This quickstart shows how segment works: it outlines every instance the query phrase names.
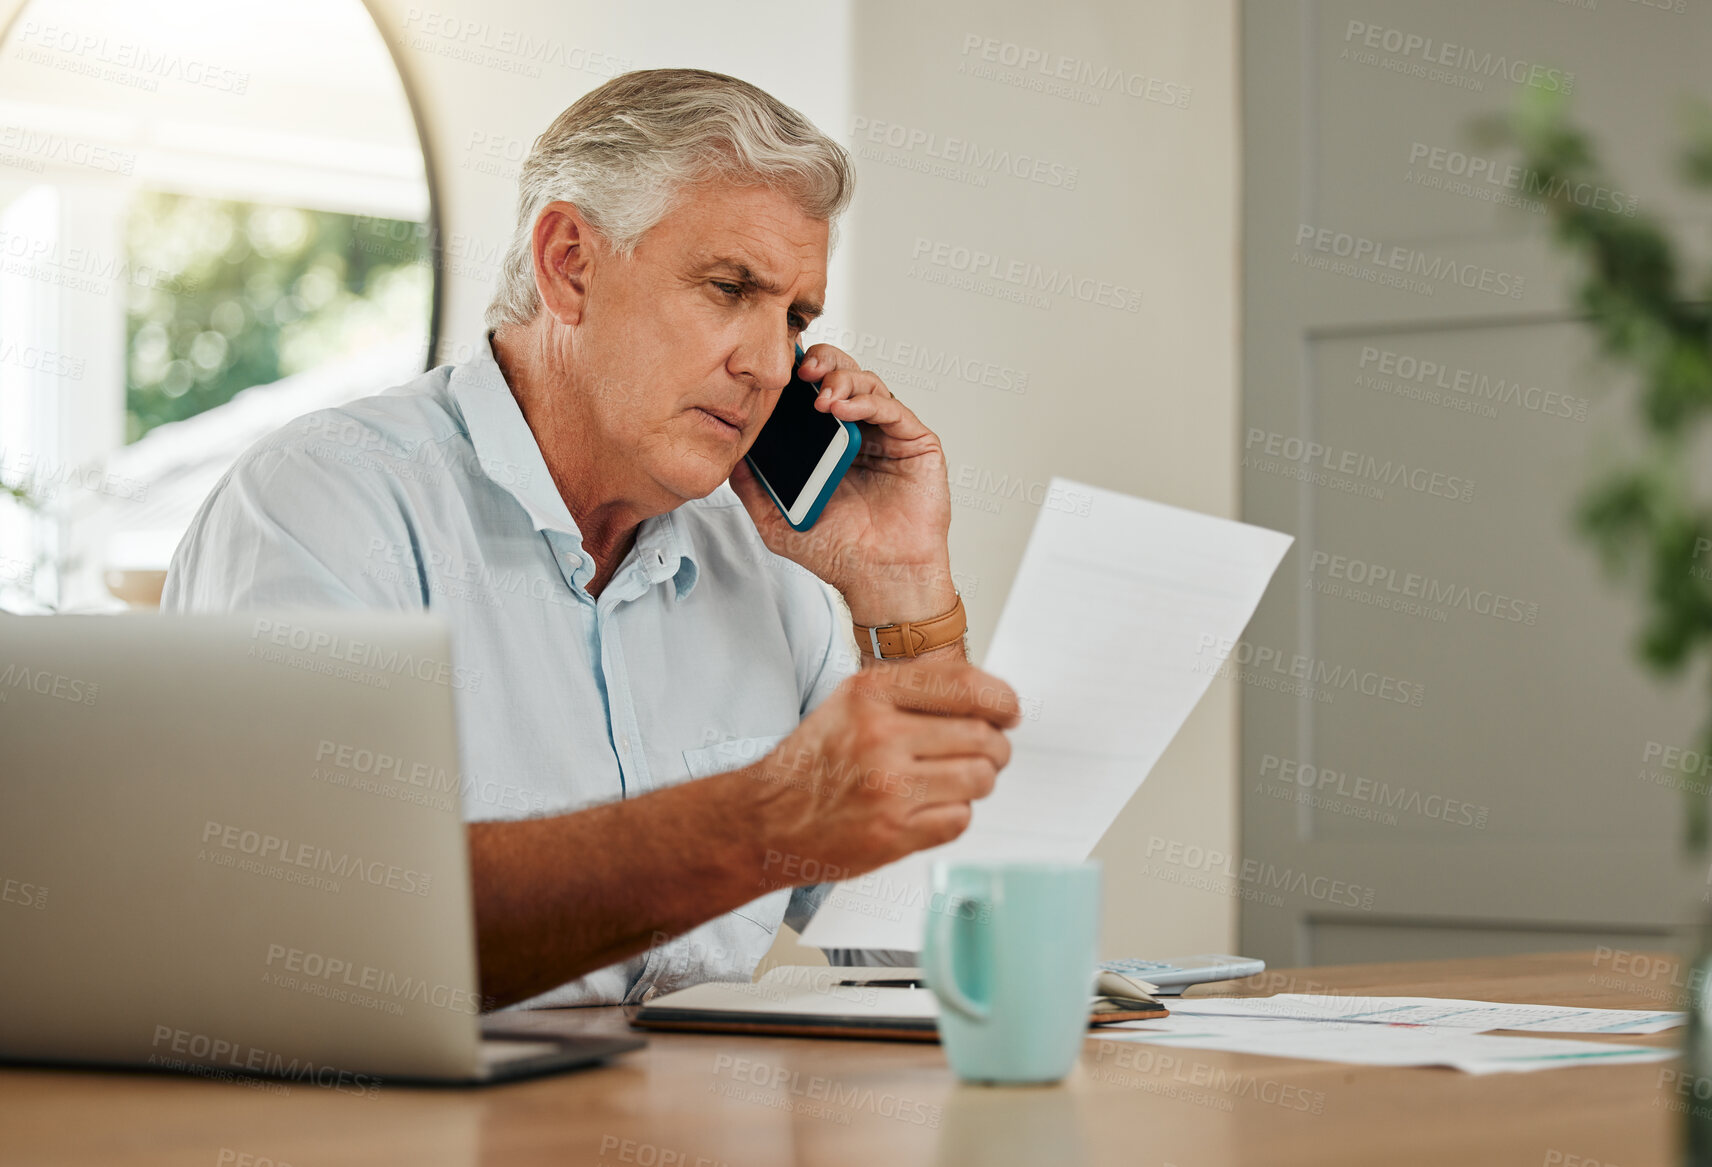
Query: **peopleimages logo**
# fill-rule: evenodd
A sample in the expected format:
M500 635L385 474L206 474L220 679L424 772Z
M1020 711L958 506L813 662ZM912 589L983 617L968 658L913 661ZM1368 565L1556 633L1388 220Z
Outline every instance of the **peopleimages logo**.
M470 989L434 983L354 961L271 942L267 948L265 968L294 975L289 982L276 982L301 992L344 1000L365 992L471 1015L480 1013L481 998ZM395 1014L400 1011L395 1008L384 1010Z
M36 279L74 290L104 295L116 284L159 290L174 295L193 293L199 289L195 278L78 245L61 246L60 239L36 237L15 231L0 231L0 255L6 274Z
M112 70L100 71L99 66L109 66L135 75L130 83L137 88L154 91L164 79L242 96L252 75L247 72L129 41L114 41L106 35L26 19L18 35L22 42L58 52L72 58L89 58L86 67L70 70L108 80L119 80Z
M177 1069L189 1068L194 1065L271 1075L359 1096L375 1097L382 1083L381 1077L342 1070L336 1067L294 1057L288 1060L283 1055L228 1039L156 1024L151 1045L158 1050L165 1043L166 1052L150 1054L148 1064ZM167 1053L187 1055L187 1059L168 1058Z
M1006 257L960 244L917 237L912 248L912 259L968 277L1012 285L1026 293L1070 296L1084 302L1128 312L1139 312L1142 293L1121 285L1093 279L1056 266L1049 268L1034 262Z
M1086 517L1091 514L1094 497L1090 492L1069 484L1044 482L967 464L960 464L956 475L950 479L954 500L997 514L1006 500L1020 500L1037 507ZM985 500L958 493L959 489L987 496Z
M1447 70L1465 75L1463 87L1480 92L1486 79L1500 78L1516 84L1551 92L1572 93L1576 74L1492 51L1485 51L1392 27L1351 20L1346 24L1345 45L1385 53L1397 58L1397 67L1386 62L1386 67L1434 80L1450 80L1437 74ZM1369 64L1381 63L1377 58L1365 59L1352 55L1352 48L1346 47L1343 58Z
M1488 374L1374 346L1363 346L1358 357L1358 369L1418 386L1441 389L1485 403L1514 405L1526 411L1577 421L1586 421L1590 402L1561 392L1525 384L1519 379L1493 378Z
M83 139L71 138L59 133L38 131L24 125L0 125L0 147L39 157L48 161L126 175L133 174L136 157L133 152L116 150Z
M1428 281L1448 282L1461 287L1513 299L1522 299L1525 283L1524 277L1415 248L1385 244L1381 241L1310 224L1298 224L1295 242L1299 249L1305 247L1326 257L1348 260L1352 271L1339 274L1382 273L1416 284L1410 277ZM1410 287L1432 295L1432 283ZM1302 262L1299 250L1293 257L1293 262Z
M388 680L388 676L410 676L422 681L449 685L453 688L473 692L480 688L481 672L453 666L447 661L438 661L393 648L287 622L258 617L254 624L251 639L264 647L275 646L331 661L344 663L373 671L382 682ZM253 642L250 654L275 659L257 651ZM299 665L289 658L281 658L285 663Z
M912 387L934 390L939 386L930 377L944 377L966 384L1019 395L1027 391L1029 375L1025 370L926 344L910 342L845 327L827 325L816 330L816 342L830 343L845 350L865 367L878 363L905 370L901 382ZM912 377L912 373L923 373L928 377ZM888 379L896 381L896 377L888 371Z
M1652 740L1645 742L1643 750L1642 767L1636 775L1637 780L1660 787L1703 795L1712 787L1712 754Z
M1223 876L1233 881L1235 887L1288 893L1342 906L1371 910L1377 892L1373 888L1252 859L1243 859L1239 867L1232 867L1234 856L1195 844L1187 844L1153 835L1149 840L1145 856L1150 860L1157 859L1176 868ZM1281 900L1272 906L1283 906Z
M21 689L77 704L92 705L97 701L98 685L44 669L31 670L27 665L10 663L0 673L0 700L5 700L7 689Z
M1073 190L1077 185L1079 168L1026 153L979 143L972 140L878 119L858 116L853 119L852 138L858 142L887 147L905 154L914 154L982 174L1002 174L1047 186Z
M1211 653L1208 662L1222 662L1220 668L1228 670L1232 665L1257 670L1270 669L1273 674L1302 682L1322 691L1352 690L1367 696L1401 704L1419 707L1424 703L1424 684L1401 679L1372 670L1363 670L1300 654L1285 654L1274 648L1203 632L1197 640L1197 655Z
M61 487L103 494L126 501L139 502L146 501L148 483L101 471L97 465L79 464L39 457L33 452L0 447L0 472L40 501L56 497Z
M316 872L340 878L355 878L369 884L420 896L429 895L431 875L414 869L344 853L337 853L314 844L289 840L269 833L208 820L201 835L206 856L209 847L249 857L261 862L275 862L308 872Z
M450 773L445 768L367 748L321 739L315 751L315 761L351 773L427 788L439 792L451 792L458 788L457 776Z
M0 342L0 362L28 371L75 380L83 380L88 358L71 356L64 353L27 344L20 345L16 340Z
M43 885L7 878L0 885L0 902L15 904L20 907L35 910L44 910L47 905L46 899L48 889Z
M1477 588L1338 554L1316 550L1310 555L1310 574L1352 585L1351 589L1310 581L1309 586L1328 595L1343 595L1365 602L1372 602L1372 596L1381 595L1390 600L1416 600L1430 608L1453 608L1513 623L1536 624L1539 604L1482 588ZM1377 606L1389 607L1393 604L1382 603ZM1414 614L1435 615L1428 612Z
M1463 502L1471 502L1474 492L1473 480L1430 470L1395 459L1380 460L1372 456L1277 432L1250 427L1245 436L1245 452L1261 454L1284 464L1321 470L1345 476L1364 484L1384 486L1401 485L1417 493ZM1256 464L1256 469L1271 469L1263 464Z
M540 35L528 29L493 25L484 20L477 20L413 6L408 8L402 26L412 48L532 77L542 77L542 65L609 78L633 69L632 59L573 45Z
M877 1092L867 1085L848 1085L830 1077L806 1074L788 1065L767 1063L723 1053L716 1055L713 1072L715 1076L777 1093L778 1098L754 1097L743 1099L776 1106L787 1111L821 1117L834 1117L848 1124L850 1111L864 1111L880 1117L897 1119L908 1124L937 1129L942 1121L941 1107L887 1092ZM822 1115L813 1108L812 1103L823 1103L835 1110L833 1115ZM715 1090L732 1097L730 1091Z
M1562 176L1547 177L1532 169L1449 148L1415 141L1410 145L1409 158L1410 165L1422 164L1428 172L1480 183L1517 193L1529 200L1567 201L1579 206L1634 217L1638 208L1638 196L1588 182L1573 183Z
M1418 790L1322 767L1268 753L1263 756L1259 772L1262 780L1270 778L1275 784L1362 803L1368 803L1380 808L1414 814L1452 824L1485 828L1490 808L1434 793L1424 795Z
M1099 104L1103 93L1120 92L1130 97L1186 109L1193 93L1191 87L1132 70L1096 64L1089 60L969 32L963 38L961 55L985 63L985 69L968 62L959 66L959 73L967 69L972 75L1091 104ZM1000 74L990 66L1000 66L1015 70L1014 74ZM1079 93L1072 86L1083 87Z
M1097 1041L1093 1078L1146 1090L1179 1100L1194 1102L1225 1111L1233 1110L1229 1095L1317 1115L1323 1113L1326 1093L1229 1070L1203 1062L1187 1063L1173 1052L1113 1041ZM1199 1087L1218 1092L1217 1096L1200 1096L1184 1087ZM1134 1075L1118 1072L1125 1070L1137 1071Z

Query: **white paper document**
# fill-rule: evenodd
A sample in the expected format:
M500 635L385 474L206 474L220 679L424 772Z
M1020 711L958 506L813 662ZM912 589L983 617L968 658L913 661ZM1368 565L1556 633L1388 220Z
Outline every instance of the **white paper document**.
M1507 1030L1542 1032L1624 1034L1635 1035L1662 1032L1685 1024L1685 1014L1679 1012L1586 1008L1416 997L1371 997L1332 995L1283 994L1253 998L1180 998L1169 1005L1174 1016L1237 1016L1309 1021L1337 1021L1429 1026L1480 1031Z
M1076 862L1084 860L1158 760L1223 665L1292 540L1288 535L1055 478L1034 526L983 667L1015 687L1024 705L1023 723L1009 733L1013 754L992 795L976 804L970 828L956 841L838 886L809 923L802 940L812 946L919 950L930 901L929 870L934 860L1022 860Z
M1664 1061L1678 1056L1678 1050L1549 1038L1496 1036L1452 1028L1203 1015L1175 1015L1165 1019L1121 1023L1101 1029L1095 1036L1103 1040L1123 1040L1178 1047L1379 1066L1445 1066L1472 1074L1517 1073L1586 1065L1612 1065Z

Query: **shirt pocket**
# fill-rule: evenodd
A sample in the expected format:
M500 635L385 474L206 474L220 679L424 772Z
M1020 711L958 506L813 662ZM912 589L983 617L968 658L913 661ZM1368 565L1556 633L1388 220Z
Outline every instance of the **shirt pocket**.
M682 754L689 778L696 779L748 766L764 757L782 740L785 734L734 738L705 747L684 750Z

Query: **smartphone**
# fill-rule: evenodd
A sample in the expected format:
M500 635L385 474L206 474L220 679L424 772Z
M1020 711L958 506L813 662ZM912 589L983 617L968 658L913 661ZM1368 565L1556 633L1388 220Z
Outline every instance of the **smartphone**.
M794 530L803 531L811 528L861 447L859 427L813 408L819 389L801 378L798 371L805 354L798 345L791 379L745 457L746 461Z

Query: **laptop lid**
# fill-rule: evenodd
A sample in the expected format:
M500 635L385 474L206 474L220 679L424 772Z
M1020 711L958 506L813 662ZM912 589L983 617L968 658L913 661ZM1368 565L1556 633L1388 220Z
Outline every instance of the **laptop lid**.
M360 1089L364 1078L481 1079L476 965L453 714L455 692L474 681L452 662L446 630L434 617L405 614L295 612L233 616L0 616L0 987L0 1057L267 1073Z

